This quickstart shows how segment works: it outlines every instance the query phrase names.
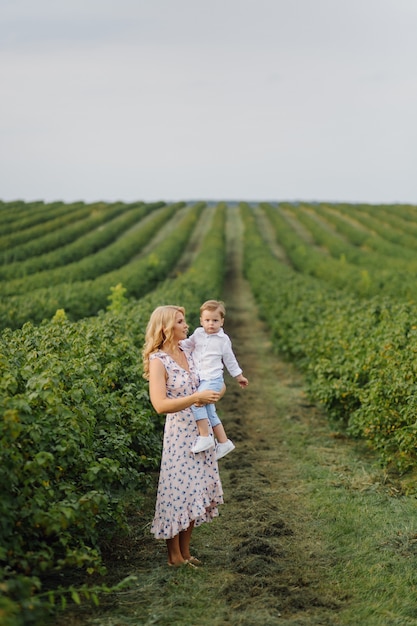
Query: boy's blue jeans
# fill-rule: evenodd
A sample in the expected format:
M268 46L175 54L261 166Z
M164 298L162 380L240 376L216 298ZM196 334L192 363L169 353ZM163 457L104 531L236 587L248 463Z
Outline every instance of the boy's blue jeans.
M217 414L215 404L208 404L200 407L193 405L191 407L194 416L197 421L203 419L209 419L212 428L222 423ZM218 377L218 378L210 380L201 380L198 389L200 391L208 389L212 390L219 391L223 388L224 381L222 376Z

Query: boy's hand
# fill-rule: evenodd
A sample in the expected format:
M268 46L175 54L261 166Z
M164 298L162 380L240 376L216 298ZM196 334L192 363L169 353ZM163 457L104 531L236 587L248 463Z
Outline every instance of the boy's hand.
M249 383L248 379L241 374L237 376L236 379L240 387L243 388L247 387Z

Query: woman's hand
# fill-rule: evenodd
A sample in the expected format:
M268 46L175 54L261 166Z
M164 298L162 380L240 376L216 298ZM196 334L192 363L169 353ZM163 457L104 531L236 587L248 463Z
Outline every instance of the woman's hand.
M218 397L217 400L213 401L209 400L208 401L198 400L194 402L194 405L198 407L203 406L207 404L211 404L216 402L223 397L226 391L226 386L224 383L223 386L219 393L212 391L212 393L217 393ZM196 396L197 395L205 392L197 392ZM207 390L205 391L209 391L211 390Z
M197 406L203 406L207 404L213 404L217 402L220 398L222 394L216 391L207 389L207 390L198 391L195 395L197 399L194 404Z

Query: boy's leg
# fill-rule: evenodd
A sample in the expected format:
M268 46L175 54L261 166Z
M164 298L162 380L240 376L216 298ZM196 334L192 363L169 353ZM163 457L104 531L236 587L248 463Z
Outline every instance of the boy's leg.
M207 418L201 419L201 418L196 420L197 428L198 428L199 436L204 437L208 437L210 433L209 432L209 421Z
M210 405L207 405L207 411L209 419L213 429L214 434L217 440L216 451L216 458L220 459L234 449L235 447L232 441L228 438L222 423L217 414L216 408L214 404ZM222 389L224 382L222 377L220 377L211 382L211 387L209 388L219 391Z
M207 414L208 418L215 434L215 435L219 434L222 440L227 440L227 437L222 426L220 418L218 416L215 404L209 404L205 407ZM208 381L207 386L205 388L216 391L220 391L223 387L224 382L222 377L218 377L218 378Z
M205 437L209 436L209 423L207 410L206 406L200 406L192 405L191 408L194 417L198 428L199 436ZM207 381L202 381L197 389L200 391L207 389Z
M234 446L233 442L229 439L227 437L225 441L218 441L215 452L216 452L216 459L219 460L234 449L235 449L235 444Z
M226 443L228 439L224 428L222 423L220 423L213 427L213 431L218 443Z
M211 448L214 446L214 439L210 432L208 415L207 410L207 405L199 407L192 404L191 408L195 419L199 434L196 441L191 449L193 453L202 452ZM199 387L199 391L208 389L208 381L201 381Z

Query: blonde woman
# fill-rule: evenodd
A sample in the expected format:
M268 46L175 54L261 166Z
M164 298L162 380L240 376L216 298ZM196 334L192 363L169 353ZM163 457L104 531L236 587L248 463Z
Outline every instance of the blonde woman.
M173 566L199 566L200 562L190 551L191 536L194 528L204 522L208 522L218 515L218 505L223 504L223 494L215 452L213 448L195 456L191 450L192 443L199 434L191 408L193 404L203 405L217 402L225 391L206 390L198 391L199 381L191 354L179 344L187 337L188 331L184 308L176 305L159 306L154 310L147 325L143 355L144 376L149 382L149 391L152 404L157 412L166 416L160 472L155 511L151 531L157 539L165 539L168 553L168 565Z

